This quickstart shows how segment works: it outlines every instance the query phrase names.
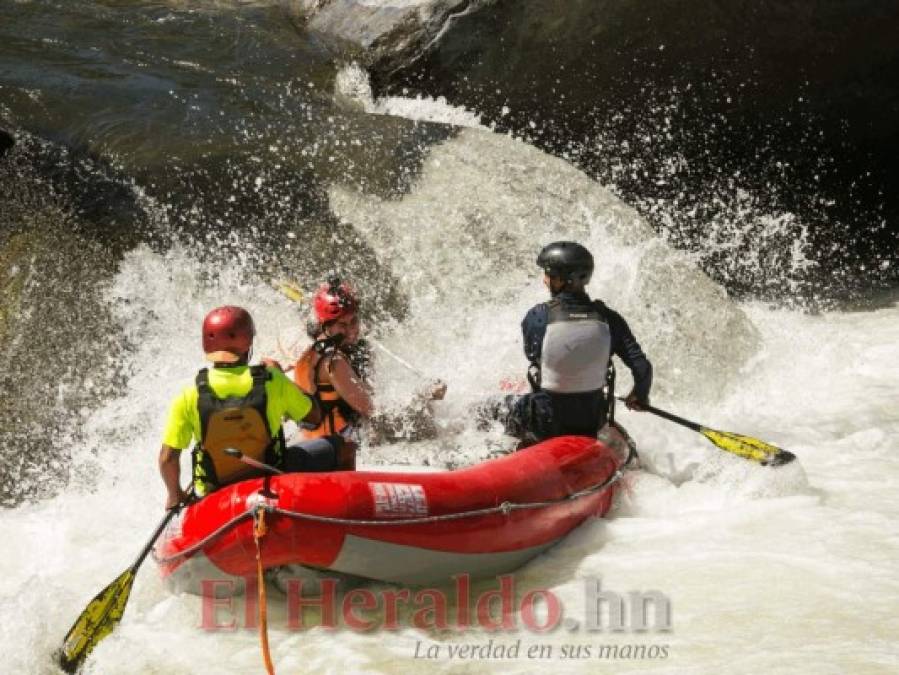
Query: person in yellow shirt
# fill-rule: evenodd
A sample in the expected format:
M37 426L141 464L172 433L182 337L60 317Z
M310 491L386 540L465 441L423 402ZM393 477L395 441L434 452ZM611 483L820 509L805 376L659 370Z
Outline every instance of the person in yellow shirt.
M204 320L202 338L204 353L214 367L198 372L194 385L185 388L172 402L159 456L159 470L167 490L166 509L186 501L188 494L180 485L180 452L192 445L193 491L195 497L202 497L225 485L260 475L259 470L224 452L233 447L246 457L286 471L331 471L354 466L354 449L333 437L285 448L282 426L283 418L318 424L322 415L314 400L307 396L276 367L249 364L255 330L252 318L245 308L226 306L212 310Z

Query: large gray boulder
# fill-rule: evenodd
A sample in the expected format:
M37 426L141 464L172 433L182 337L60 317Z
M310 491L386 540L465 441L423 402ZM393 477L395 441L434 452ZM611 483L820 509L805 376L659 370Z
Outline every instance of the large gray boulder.
M291 4L292 12L303 21L308 29L331 39L336 46L366 66L389 72L410 64L436 44L458 19L491 4L496 0L294 0Z
M551 240L570 239L583 242L595 253L597 268L589 291L625 316L657 370L654 391L663 398L674 395L708 401L726 396L760 346L758 331L739 305L697 268L690 256L669 246L632 208L569 163L509 137L476 129L465 129L446 141L431 147L410 193L389 199L364 194L352 187L334 185L329 194L332 211L361 234L380 260L389 262L400 285L416 289L406 317L390 338L412 362L454 364L453 388L476 392L510 374L504 369L514 363L523 371L519 322L529 306L546 298L534 259L540 247ZM623 367L618 390L626 393L630 385L630 373Z

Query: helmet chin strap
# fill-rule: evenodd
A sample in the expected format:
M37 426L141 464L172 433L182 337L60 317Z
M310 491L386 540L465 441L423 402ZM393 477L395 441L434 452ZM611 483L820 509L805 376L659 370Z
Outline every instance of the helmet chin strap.
M326 334L324 338L316 340L313 344L313 348L317 353L322 354L330 348L340 348L341 345L345 338L345 335L341 333L334 335L329 335L326 328L322 331Z
M327 282L330 292L336 295L341 295L341 279L338 275L333 275L327 278Z
M252 346L250 351L242 358L235 362L214 362L212 367L219 368L233 368L248 365L252 357Z
M569 289L571 282L570 280L562 281L562 277L549 275L548 291L549 290L552 298L562 292ZM557 287L555 282L557 279L561 282Z
M553 298L564 292L585 293L586 289L584 285L572 281L568 281L562 286L555 290L550 286L550 293Z

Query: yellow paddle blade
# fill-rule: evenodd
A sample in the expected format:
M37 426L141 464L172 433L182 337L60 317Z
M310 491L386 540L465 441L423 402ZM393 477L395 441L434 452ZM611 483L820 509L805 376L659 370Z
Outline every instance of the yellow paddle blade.
M73 673L78 669L84 660L100 641L110 634L121 619L128 601L135 576L132 569L128 569L93 598L66 635L62 649L58 656L60 665L66 672Z
M285 280L278 281L274 281L273 284L274 288L291 300L298 303L303 303L305 300L305 296L303 292L296 283Z
M775 466L785 464L795 459L795 455L778 447L752 437L701 427L700 432L714 444L721 449L747 459L758 462L763 465L771 465Z

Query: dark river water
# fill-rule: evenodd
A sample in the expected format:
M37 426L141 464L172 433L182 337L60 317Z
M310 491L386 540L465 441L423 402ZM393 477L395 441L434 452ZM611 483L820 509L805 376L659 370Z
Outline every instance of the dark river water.
M435 439L361 446L359 465L428 470L475 465L515 445L500 429L477 425L470 410L525 373L519 324L526 309L546 297L534 253L552 239L578 239L594 252L598 266L589 290L625 316L654 365L653 403L694 420L762 438L792 451L798 460L775 470L718 451L704 437L647 414L619 411L638 445L644 470L629 473L608 519L591 519L515 574L517 589L550 589L565 606L566 629L546 632L416 629L403 609L400 631L293 630L286 595L269 587L269 635L278 672L448 673L596 672L597 659L562 665L563 655L617 645L647 647L665 659L616 659L615 672L896 672L897 541L899 300L897 241L899 129L899 3L892 1L502 0L456 21L434 50L395 72L373 65L368 74L348 63L342 47L299 26L287 2L0 0L0 413L0 671L56 674L53 653L85 602L130 562L162 513L164 489L156 467L161 432L171 400L203 365L199 326L211 307L235 303L251 309L258 329L254 354L289 360L305 342L306 308L271 288L285 277L309 292L332 270L355 282L363 300L363 329L413 367L376 353L376 404L389 413L406 407L429 377L446 380L448 396L434 408ZM122 624L94 652L85 669L95 673L260 673L258 630L199 630L206 604L165 590L149 559L141 570ZM673 630L592 633L566 628L587 616L585 583L613 594L658 593L671 599ZM445 646L549 649L553 659L450 661ZM627 390L628 369L619 368L619 393ZM433 646L444 658L415 658Z
M409 305L393 260L384 260L348 219L335 216L327 195L338 183L382 200L399 200L415 186L430 149L458 133L452 126L370 113L335 90L336 75L349 65L333 42L304 30L281 3L28 1L0 0L0 258L6 270L0 318L4 357L15 366L3 377L14 404L3 409L9 500L56 490L57 486L18 480L23 474L42 476L43 466L16 448L79 431L78 420L128 376L127 355L140 339L122 334L103 295L123 256L141 246L163 253L176 243L193 247L199 259L215 269L236 253L244 276L284 275L313 280L336 268L377 290L373 314L401 318ZM486 125L570 162L629 202L670 245L682 249L732 296L815 310L879 304L897 281L899 114L897 3L570 2L501 2L457 21L437 48L398 72L371 71L374 93L463 105ZM63 386L51 385L39 373L52 361Z

